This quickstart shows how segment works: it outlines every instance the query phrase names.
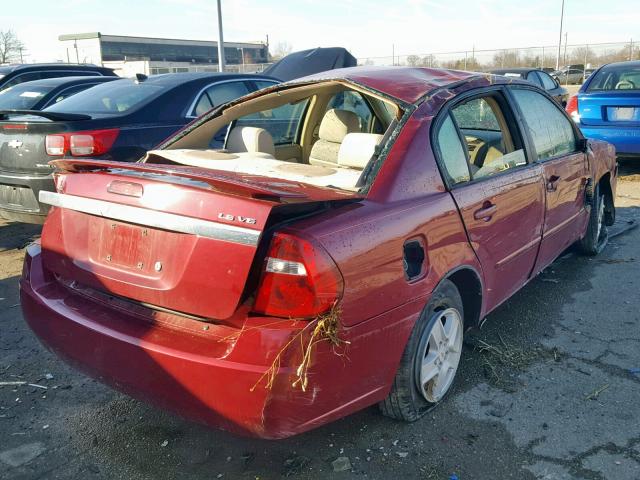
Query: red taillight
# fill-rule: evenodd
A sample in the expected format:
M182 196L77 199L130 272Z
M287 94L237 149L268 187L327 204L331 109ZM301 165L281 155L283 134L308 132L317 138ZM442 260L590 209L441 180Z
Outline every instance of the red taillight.
M28 128L27 124L6 124L1 127L5 130L27 130Z
M569 98L565 109L574 120L574 121L579 122L580 118L578 107L579 107L578 102L578 95L574 95Z
M333 260L322 247L312 242L290 234L276 233L273 237L265 260L254 306L254 312L266 315L291 318L312 318L328 311L340 299L343 289L343 279Z
M69 152L74 156L99 156L109 151L116 139L119 133L119 129L106 129L102 130L84 131L51 135L47 135L45 141L47 154L53 156L58 156L63 155Z

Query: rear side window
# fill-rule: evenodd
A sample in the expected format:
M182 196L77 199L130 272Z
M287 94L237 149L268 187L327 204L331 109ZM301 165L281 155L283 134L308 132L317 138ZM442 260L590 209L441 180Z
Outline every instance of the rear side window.
M543 85L546 90L550 90L556 88L556 84L552 78L547 74L543 72L538 72L539 77L542 79Z
M542 81L539 77L537 72L533 71L530 71L527 76L527 80L541 87L543 87Z
M465 152L456 128L449 114L447 115L439 130L437 138L441 162L446 177L449 184L455 184L471 180Z
M235 126L248 126L262 128L266 129L272 136L275 145L282 145L295 143L300 124L308 103L308 99L300 102L286 104L276 108L270 109L247 115L236 120Z
M575 151L575 134L571 122L558 108L554 102L538 92L521 89L511 89L524 118L528 132L532 139L539 160L544 160L568 154Z
M97 114L117 114L129 111L150 101L166 91L165 87L148 83L137 83L127 80L118 80L102 84L76 94L47 108L47 111L70 113Z
M215 84L205 89L197 101L191 116L199 116L216 107L245 95L250 91L246 83L241 81L231 82Z
M617 66L605 67L597 72L594 78L590 83L587 91L625 90L640 90L640 66L634 67L624 65L622 66Z

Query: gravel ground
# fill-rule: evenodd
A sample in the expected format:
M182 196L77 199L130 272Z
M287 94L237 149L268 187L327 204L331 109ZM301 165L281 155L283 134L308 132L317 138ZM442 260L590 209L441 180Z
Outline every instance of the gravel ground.
M286 477L306 479L345 478L392 478L449 479L454 472L461 479L640 479L640 297L638 293L638 263L640 259L640 229L630 230L612 239L604 254L596 258L584 258L570 250L489 317L482 329L468 336L461 370L452 394L424 419L409 425L383 418L374 407L306 434L276 442L240 438L192 424L121 395L67 367L39 344L22 320L17 287L24 246L39 234L39 227L0 223L0 382L24 381L34 385L0 386L0 479L68 478L99 479L225 478L268 479ZM640 219L640 163L623 165L623 178L619 185L617 233Z

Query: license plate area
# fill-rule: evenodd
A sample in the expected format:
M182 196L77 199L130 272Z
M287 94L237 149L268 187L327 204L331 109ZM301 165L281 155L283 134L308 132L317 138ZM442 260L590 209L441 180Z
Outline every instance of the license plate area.
M157 230L146 227L105 219L93 217L90 222L89 229L90 233L89 238L91 242L89 246L90 257L93 262L112 267L142 274L152 274L161 272L161 260L156 259L157 255L156 248L159 241Z
M607 107L607 118L611 121L621 121L625 122L632 121L640 121L640 108L630 107Z

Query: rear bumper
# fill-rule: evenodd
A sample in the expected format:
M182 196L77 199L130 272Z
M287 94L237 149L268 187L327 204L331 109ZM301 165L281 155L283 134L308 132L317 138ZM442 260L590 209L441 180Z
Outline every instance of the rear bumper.
M640 127L627 127L627 128L616 126L617 127L607 126L587 126L580 124L579 127L584 136L588 138L602 140L610 143L614 145L618 156L640 156Z
M16 173L0 172L0 216L6 219L30 223L43 223L48 211L48 206L40 204L38 200L40 190L46 190L51 191L55 190L52 175L25 175Z
M243 331L192 320L178 324L160 324L143 320L128 311L89 301L60 284L43 270L39 247L31 246L27 251L21 286L21 301L25 319L33 331L46 346L83 372L131 396L171 411L183 417L240 434L272 439L285 437L306 431L378 402L387 395L407 338L425 300L407 305L345 331L342 337L351 342L345 355L338 355L322 341L314 350L307 391L303 392L292 384L300 352L295 348L285 350L272 389L265 388L262 376L272 364L275 356L306 323L284 320L274 325L274 319L248 318ZM259 326L246 329L250 321Z

